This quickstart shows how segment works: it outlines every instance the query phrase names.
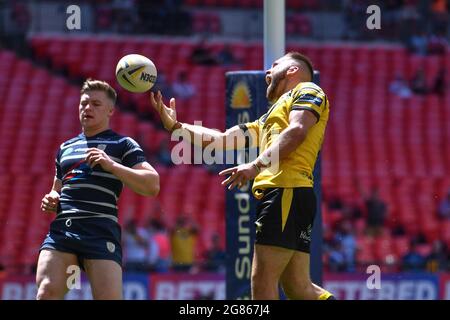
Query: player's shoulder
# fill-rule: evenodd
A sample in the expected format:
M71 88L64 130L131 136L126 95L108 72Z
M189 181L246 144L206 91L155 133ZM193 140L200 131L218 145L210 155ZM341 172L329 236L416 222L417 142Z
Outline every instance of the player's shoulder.
M134 139L128 136L124 135L114 132L115 135L114 138L119 144L123 144L125 145L138 147L140 145Z
M122 140L126 137L110 129L106 131L97 136L97 140L113 141L113 142L117 141Z
M112 130L108 130L101 135L101 140L114 142L115 143L122 144L137 143L131 137L121 134Z
M298 96L298 95L306 93L316 95L325 95L325 93L321 87L316 84L312 82L300 82L292 91L291 95L294 97Z
M67 147L83 139L81 134L69 139L65 141L60 144L60 149L62 149Z

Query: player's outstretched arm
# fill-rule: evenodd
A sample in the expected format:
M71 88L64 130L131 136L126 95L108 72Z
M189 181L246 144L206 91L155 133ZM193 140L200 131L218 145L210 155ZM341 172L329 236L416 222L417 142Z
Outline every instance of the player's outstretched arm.
M237 125L223 132L198 125L193 125L179 122L177 119L176 110L176 102L174 97L170 99L169 108L163 102L163 98L159 90L155 95L152 91L150 94L150 102L159 115L165 129L172 133L176 130L179 130L180 135L187 137L190 143L204 147L208 146L209 144L214 143L217 150L231 150L244 148L246 139L244 132Z
M254 179L259 172L266 167L270 166L284 159L300 145L306 138L308 131L318 120L312 112L303 110L291 111L289 118L290 124L277 138L268 149L267 149L256 158L253 162L247 163L221 171L219 175L224 176L228 176L222 183L223 186L228 185L228 189L232 189L237 186L240 187L250 180Z
M41 202L41 210L44 212L49 213L56 212L62 186L62 181L55 177L54 180L53 184L52 189L49 193L44 196Z

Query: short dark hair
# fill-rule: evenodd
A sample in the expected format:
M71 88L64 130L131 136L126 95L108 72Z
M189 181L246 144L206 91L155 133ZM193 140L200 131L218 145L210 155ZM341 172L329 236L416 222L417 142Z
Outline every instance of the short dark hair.
M310 81L313 81L313 77L314 69L311 60L305 55L298 52L292 51L288 53L287 52L286 56L295 60L301 63L302 62L308 67L310 75Z
M104 91L107 96L113 103L113 105L115 105L117 97L117 93L116 92L107 82L99 80L88 78L83 84L80 93L82 94L81 95L89 91Z

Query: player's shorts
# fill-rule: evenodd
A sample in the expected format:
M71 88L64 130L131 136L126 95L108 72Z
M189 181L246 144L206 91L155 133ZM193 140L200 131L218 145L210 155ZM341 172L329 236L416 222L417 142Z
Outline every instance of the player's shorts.
M299 187L297 188L269 188L265 190L263 196L260 200L257 207L255 224L256 228L256 244L270 245L303 252L310 253L311 234L316 208L316 198L312 187Z
M84 259L102 259L115 261L122 267L121 227L115 221L105 218L86 218L82 219L67 219L55 220L51 223L49 232L39 250L48 249L64 252L71 253L77 256L81 268L84 268Z

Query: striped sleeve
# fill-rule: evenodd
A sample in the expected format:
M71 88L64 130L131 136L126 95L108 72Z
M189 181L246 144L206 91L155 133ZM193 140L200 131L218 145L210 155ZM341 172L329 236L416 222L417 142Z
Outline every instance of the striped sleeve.
M326 101L326 97L322 90L318 90L317 88L311 87L306 87L299 90L294 96L293 101L291 105L291 110L307 110L313 113L317 119L318 122L322 113L325 108Z
M137 164L148 161L146 159L146 158L145 154L142 149L136 141L131 138L127 137L129 138L125 139L123 143L125 144L123 151L122 158L121 156L122 163L123 165L131 168Z

